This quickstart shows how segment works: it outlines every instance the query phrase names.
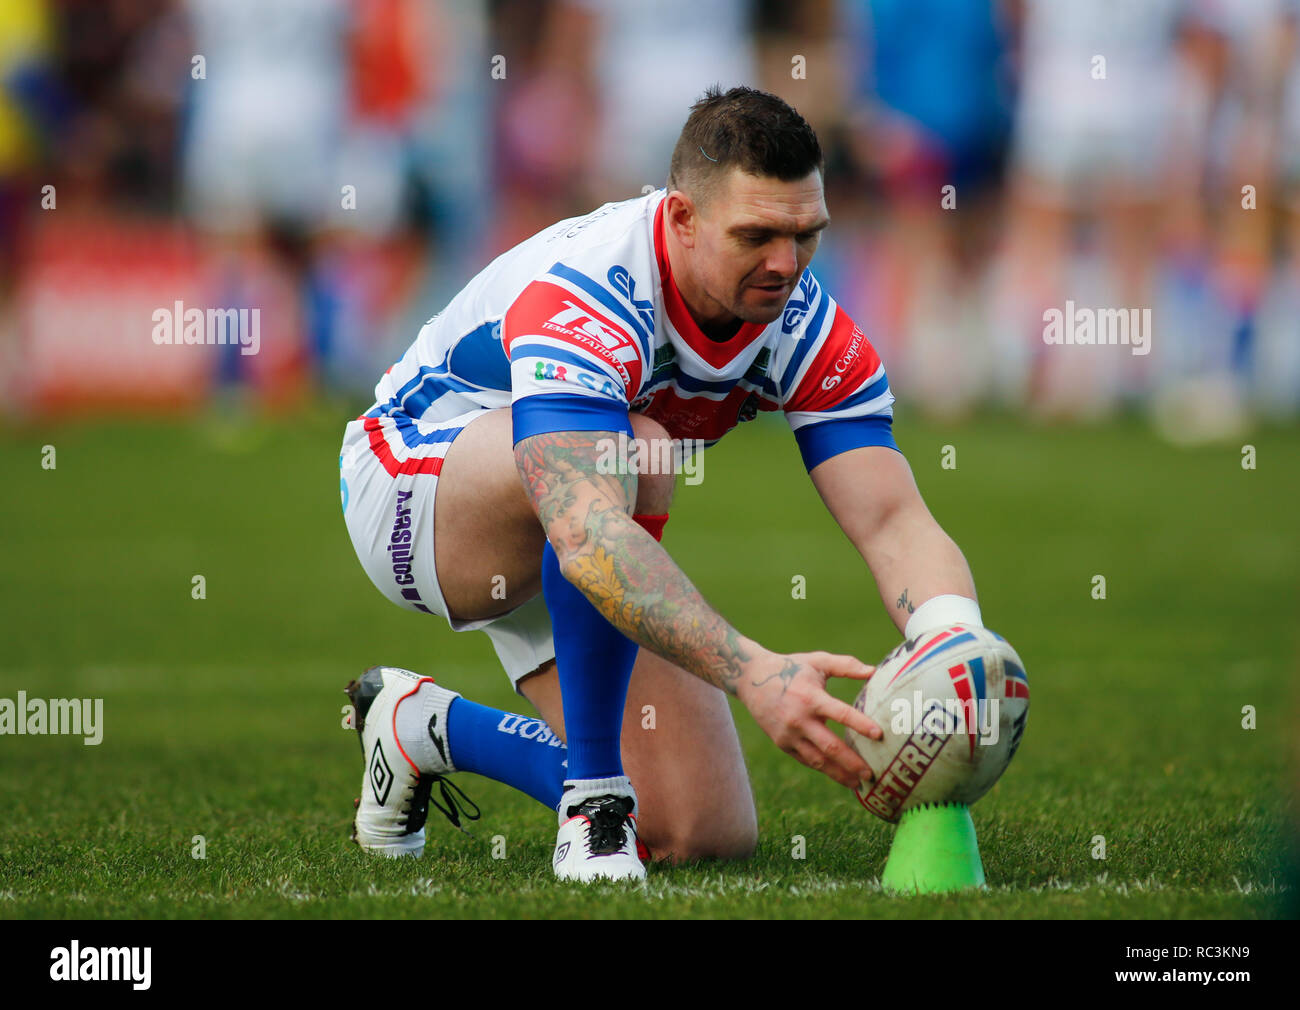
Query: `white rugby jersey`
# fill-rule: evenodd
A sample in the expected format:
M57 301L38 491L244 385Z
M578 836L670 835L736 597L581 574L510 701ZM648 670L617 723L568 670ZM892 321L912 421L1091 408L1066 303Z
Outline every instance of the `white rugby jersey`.
M564 220L515 246L489 264L440 313L424 325L411 348L377 383L375 405L362 416L372 450L393 474L438 473L448 445L464 425L447 423L477 409L512 407L515 441L543 432L574 430L631 431L627 413L637 410L662 424L674 439L697 439L710 446L735 426L762 411L784 410L808 469L838 453L870 444L897 448L891 435L893 397L880 359L864 334L806 269L779 319L768 325L746 323L726 342L710 340L693 321L673 280L664 246L663 189L644 197L603 206L584 217Z

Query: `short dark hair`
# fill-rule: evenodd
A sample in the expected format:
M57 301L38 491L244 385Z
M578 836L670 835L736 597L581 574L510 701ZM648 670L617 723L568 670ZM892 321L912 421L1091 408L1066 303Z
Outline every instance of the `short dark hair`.
M732 167L750 174L794 181L804 178L815 169L824 173L824 156L818 139L809 123L793 108L776 95L748 87L735 87L723 93L715 84L694 105L675 146L670 165L668 188L682 190L698 203L706 202L718 180Z

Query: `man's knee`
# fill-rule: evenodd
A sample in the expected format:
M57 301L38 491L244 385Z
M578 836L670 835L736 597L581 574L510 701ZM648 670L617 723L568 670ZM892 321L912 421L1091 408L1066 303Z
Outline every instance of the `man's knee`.
M662 796L657 796L660 816L647 818L643 838L654 858L682 862L706 859L736 860L751 858L756 848L758 837L757 817L752 793L747 778L733 780L730 786L699 793L699 802L692 802L689 796L683 796L667 810L663 809Z
M640 451L641 464L638 468L638 485L635 511L639 514L654 515L666 515L671 505L676 481L676 466L671 437L662 425L642 414L631 412L630 417L634 438L641 441L644 447Z
M758 837L756 821L752 814L747 817L743 815L725 824L720 824L714 819L690 824L672 825L665 837L644 839L654 859L678 862L688 862L707 859L742 860L752 857L756 849Z

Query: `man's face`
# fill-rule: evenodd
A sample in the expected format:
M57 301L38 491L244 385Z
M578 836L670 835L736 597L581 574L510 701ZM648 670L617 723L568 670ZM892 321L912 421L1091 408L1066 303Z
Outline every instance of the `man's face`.
M753 176L733 168L696 216L694 243L690 263L695 288L722 309L746 322L766 324L776 321L817 248L821 230L829 223L820 173L814 170L802 180L786 182L772 177Z

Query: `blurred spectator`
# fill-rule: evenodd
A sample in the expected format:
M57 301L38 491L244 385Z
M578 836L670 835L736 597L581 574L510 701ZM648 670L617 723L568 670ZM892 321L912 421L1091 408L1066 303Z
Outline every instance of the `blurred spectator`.
M433 4L415 0L429 11L423 22L428 35L421 56L424 71L429 77L429 91L420 102L412 128L412 155L417 186L428 195L428 210L438 243L449 251L450 264L461 271L496 254L490 245L490 227L495 213L496 195L492 180L492 100L507 84L492 77L487 0L439 0ZM450 293L457 291L472 273L453 283Z
M1010 126L1008 31L1000 5L989 0L843 0L841 7L846 34L854 41L853 89L847 111L848 139L855 164L877 187L885 211L879 268L889 272L881 288L889 296L874 317L894 376L930 409L951 413L968 407L987 390L992 369L982 317L983 280L994 238L993 229Z
M1282 210L1281 230L1284 261L1279 266L1268 306L1274 337L1268 344L1259 363L1261 394L1266 407L1279 414L1294 413L1300 406L1300 0L1287 0L1280 32L1283 45L1285 73L1281 103L1278 154L1278 173Z
M318 230L338 203L338 155L342 141L346 95L345 35L348 10L344 0L186 0L193 31L195 51L205 61L205 76L192 82L192 110L184 156L188 208L196 221L210 234L247 238L272 221L310 232Z
M1092 0L1082 3L1024 0L1020 95L1016 117L1009 259L999 285L997 327L1005 339L997 351L1005 375L1024 378L1020 391L1038 409L1052 414L1101 415L1115 405L1129 381L1156 360L1074 346L1045 347L1043 312L1051 307L1062 311L1066 301L1091 308L1151 306L1160 200L1170 173L1170 133L1178 75L1177 47L1186 12L1183 0ZM1161 353L1162 333L1152 338L1153 354Z
M556 7L573 11L568 17L578 19L583 11L590 19L590 55L599 100L594 165L599 202L637 197L647 184L659 189L666 182L670 154L692 105L716 82L725 88L753 82L758 74L747 0L658 0L654 4L628 3L618 0L560 0ZM563 34L554 36L557 57L569 44Z
M1195 79L1193 93L1203 96L1185 161L1196 168L1187 174L1200 183L1199 200L1188 200L1184 214L1196 223L1175 233L1188 239L1176 250L1161 306L1178 324L1167 336L1175 353L1163 362L1155 393L1160 403L1183 419L1210 399L1223 405L1217 414L1219 427L1240 428L1250 394L1258 387L1271 387L1285 396L1285 386L1300 387L1294 365L1287 366L1287 348L1296 344L1297 327L1278 300L1285 299L1285 278L1275 275L1273 264L1278 243L1276 214L1285 132L1283 122L1285 89L1292 56L1287 26L1288 0L1193 0L1191 16L1201 37L1199 45L1188 48L1188 76Z
M48 143L46 115L52 88L49 14L44 0L11 0L0 6L0 323L11 283L16 275L21 226L25 223L27 207L37 189L33 172L42 159L42 147Z
M375 357L390 356L391 331L406 320L405 309L419 296L428 262L433 196L419 164L419 127L425 109L438 102L445 73L441 49L450 48L442 28L443 5L422 0L350 0L350 21L345 40L347 94L337 172L329 203L321 208L320 218L333 226L318 238L305 276L310 338L320 378L332 387L358 391L372 387Z
M585 9L565 0L541 5L515 0L497 4L495 20L499 76L496 80L496 140L494 181L500 208L493 245L499 252L560 219L589 210L599 116L598 86L593 66L597 26Z

